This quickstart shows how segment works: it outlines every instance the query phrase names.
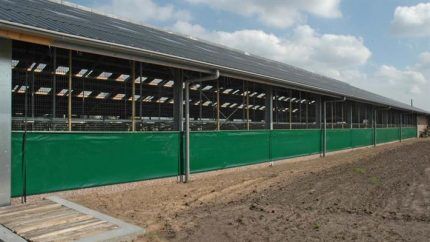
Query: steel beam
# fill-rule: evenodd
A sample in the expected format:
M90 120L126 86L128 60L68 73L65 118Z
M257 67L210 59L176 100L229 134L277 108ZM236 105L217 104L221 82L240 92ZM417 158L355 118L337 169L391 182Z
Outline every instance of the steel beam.
M9 205L11 196L11 106L12 74L11 70L12 58L12 41L8 39L4 39L0 38L0 94L1 92L0 99L0 206Z

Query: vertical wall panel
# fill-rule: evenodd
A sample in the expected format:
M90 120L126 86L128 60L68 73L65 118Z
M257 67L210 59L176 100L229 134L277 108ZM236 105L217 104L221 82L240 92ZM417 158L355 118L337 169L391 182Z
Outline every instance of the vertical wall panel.
M11 195L11 105L12 75L11 71L12 59L12 44L11 40L0 38L0 110L0 206L9 204Z
M191 148L190 146L191 170L193 172L199 172L238 166L253 164L270 160L269 159L269 154L270 150L269 143L269 131L223 131L219 132L195 132L191 133L190 138Z
M391 142L395 141L400 140L400 133L399 128L378 128L377 130L376 137L376 141L378 144L383 143Z
M272 159L283 159L300 156L309 155L320 153L321 149L321 135L322 131L318 129L314 129L310 130L277 130L273 131L271 136L272 140L271 144L272 146Z
M330 129L328 130L327 131L327 151L336 151L345 149L352 148L351 129Z
M369 146L373 145L373 129L369 128L367 129L351 129L351 147L353 148L358 147Z
M155 133L150 132L146 133L28 133L27 137L26 152L27 188L28 194L34 194L119 183L129 182L162 177L175 176L178 172L179 138L177 132L163 132ZM20 195L22 190L19 168L22 155L20 151L19 133L16 133L14 143L14 178L14 196Z

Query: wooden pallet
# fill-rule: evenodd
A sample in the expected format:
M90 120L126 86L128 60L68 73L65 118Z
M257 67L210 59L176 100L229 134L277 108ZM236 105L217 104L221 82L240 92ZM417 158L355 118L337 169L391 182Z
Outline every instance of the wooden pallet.
M119 239L124 242L124 238L130 239L135 235L143 233L143 229L129 224L65 200L58 197L51 197L42 201L29 204L0 208L0 225L19 236L17 242L19 237L29 241L99 241ZM2 239L0 232L0 242Z

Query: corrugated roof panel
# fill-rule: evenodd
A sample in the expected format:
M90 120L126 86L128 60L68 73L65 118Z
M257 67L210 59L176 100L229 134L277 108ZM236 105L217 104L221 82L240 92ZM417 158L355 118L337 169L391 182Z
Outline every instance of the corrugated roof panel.
M282 63L259 57L218 45L175 34L149 27L98 14L80 9L46 0L0 0L0 21L5 21L81 37L113 43L149 51L157 52L191 60L211 64L286 81L302 86L306 86L319 89L353 98L360 99L404 109L422 112L426 112L408 105L352 86L346 83Z

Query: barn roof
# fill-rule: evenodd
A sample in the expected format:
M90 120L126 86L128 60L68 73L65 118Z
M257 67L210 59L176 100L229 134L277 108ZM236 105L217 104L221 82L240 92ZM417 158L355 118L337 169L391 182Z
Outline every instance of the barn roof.
M405 110L428 114L428 112L420 109L353 86L338 80L313 73L290 65L260 57L226 47L189 37L180 35L94 12L88 9L70 4L62 4L48 0L0 0L0 30L28 33L43 37L48 37L53 40L52 45L69 42L77 46L84 45L127 53L131 55L144 56L150 60L158 60L164 63L173 63L184 67L199 68L206 70L217 69L224 73L250 79L263 79L274 85L284 85L359 101L363 101Z

